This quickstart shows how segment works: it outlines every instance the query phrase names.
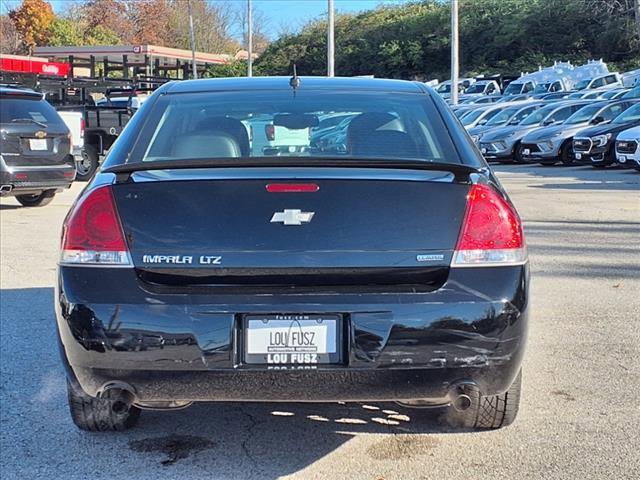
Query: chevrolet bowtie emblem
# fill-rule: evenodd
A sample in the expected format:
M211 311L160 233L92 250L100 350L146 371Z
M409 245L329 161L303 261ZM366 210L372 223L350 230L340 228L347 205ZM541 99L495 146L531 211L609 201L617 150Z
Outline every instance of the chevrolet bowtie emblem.
M315 212L303 212L298 209L286 209L281 212L275 212L272 217L270 221L272 223L276 223L281 222L285 225L301 225L304 223L309 223L313 217Z

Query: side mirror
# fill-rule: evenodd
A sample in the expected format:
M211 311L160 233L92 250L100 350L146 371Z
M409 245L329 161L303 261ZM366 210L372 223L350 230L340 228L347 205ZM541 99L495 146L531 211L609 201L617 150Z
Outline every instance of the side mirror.
M598 117L593 118L590 123L594 125L597 125L604 122L605 120L605 118L601 116L596 116Z
M553 124L556 122L552 119L548 119L543 122L543 126L548 126Z

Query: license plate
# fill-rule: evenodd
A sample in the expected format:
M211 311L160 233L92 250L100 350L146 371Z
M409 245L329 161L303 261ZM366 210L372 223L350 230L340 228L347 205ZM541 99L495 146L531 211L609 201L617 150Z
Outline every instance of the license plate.
M618 156L618 162L622 163L626 163L627 158L625 157L627 156Z
M45 139L29 139L29 146L30 150L35 151L46 151L47 149L47 140Z
M246 364L266 364L272 366L300 366L317 364L338 363L340 359L340 324L341 317L337 315L318 315L293 314L289 315L246 315L244 324L245 332L244 356Z
M529 155L531 153L530 149L526 148L524 149L523 150L523 154L525 155Z
M577 160L581 160L582 158L582 154L580 153L575 153L575 159Z

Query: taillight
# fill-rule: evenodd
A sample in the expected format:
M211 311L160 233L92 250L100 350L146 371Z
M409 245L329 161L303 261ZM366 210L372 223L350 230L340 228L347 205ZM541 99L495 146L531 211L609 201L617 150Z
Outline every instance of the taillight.
M469 191L466 212L461 231L452 262L452 267L516 265L527 262L527 255L521 221L516 211L501 195L488 185L473 185Z
M275 140L275 126L272 124L268 124L266 125L265 126L265 134L267 138L267 140L271 141Z
M110 186L103 186L92 191L78 202L68 216L63 227L62 250L60 263L68 265L94 265L127 266L131 265L129 253L111 190Z
M85 130L85 120L83 116L80 121L80 135L81 139L84 138Z

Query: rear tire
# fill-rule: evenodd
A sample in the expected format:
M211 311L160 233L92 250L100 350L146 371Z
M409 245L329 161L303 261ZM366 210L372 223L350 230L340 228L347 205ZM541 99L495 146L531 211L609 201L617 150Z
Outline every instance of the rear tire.
M521 394L522 373L520 369L513 383L505 393L492 396L482 396L477 387L469 385L462 386L462 392L470 398L470 407L462 411L457 410L452 406L448 407L443 419L449 426L471 429L498 429L509 425L513 423L518 413Z
M105 398L97 398L91 397L67 380L68 402L72 420L79 429L96 432L101 431L122 431L131 428L139 421L140 409L128 403L122 394L114 390L105 392Z
M55 195L55 190L46 190L39 194L25 195L16 195L16 200L22 205L26 207L39 207L47 205L52 201Z
M88 181L97 169L99 165L99 156L95 147L91 145L85 145L82 151L82 160L77 162L76 163L76 172L77 170L76 180L83 181Z

